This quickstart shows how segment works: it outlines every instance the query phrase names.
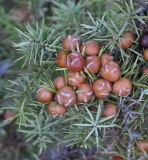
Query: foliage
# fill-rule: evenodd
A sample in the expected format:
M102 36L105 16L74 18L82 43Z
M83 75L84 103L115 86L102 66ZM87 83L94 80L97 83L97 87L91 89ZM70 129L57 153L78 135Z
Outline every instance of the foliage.
M33 145L37 147L37 151L33 153L35 158L37 154L41 155L44 150L51 144L56 143L64 143L68 146L75 147L75 146L89 148L97 147L99 151L107 153L112 152L118 153L123 157L129 159L137 159L137 157L146 158L147 155L140 154L135 151L136 140L142 137L148 138L147 131L147 107L148 76L142 76L141 71L146 64L143 59L142 50L138 48L137 40L139 39L142 31L137 24L144 24L148 17L146 16L139 16L138 14L141 8L131 0L127 1L107 1L95 0L91 2L87 0L83 1L61 1L57 0L55 1L51 1L52 10L52 14L47 17L42 23L38 23L34 26L27 25L25 30L17 29L20 37L20 42L15 43L14 45L20 53L19 58L14 62L17 64L22 65L23 69L16 80L10 82L9 91L9 96L13 101L13 105L7 107L13 109L17 112L17 118L18 130L25 135L27 141L33 140ZM65 34L71 33L79 33L83 40L94 39L103 45L100 55L107 49L115 58L120 64L122 72L122 78L129 77L133 82L134 87L131 95L124 98L118 97L112 94L106 101L110 101L118 104L119 110L117 115L109 118L103 118L100 116L104 101L100 100L83 105L83 109L76 106L72 108L68 108L68 112L63 117L59 118L52 117L47 114L46 107L48 106L35 101L35 95L38 87L43 83L47 85L49 89L52 89L52 81L56 76L65 74L66 70L58 70L55 65L55 57L57 52L61 47L61 42ZM132 30L137 34L137 38L132 47L125 51L118 45L117 40L121 37L123 32L128 30ZM97 111L89 111L88 107L93 104L97 104ZM102 9L94 8L101 3ZM51 20L52 28L48 20ZM104 8L106 8L106 12L104 12Z

